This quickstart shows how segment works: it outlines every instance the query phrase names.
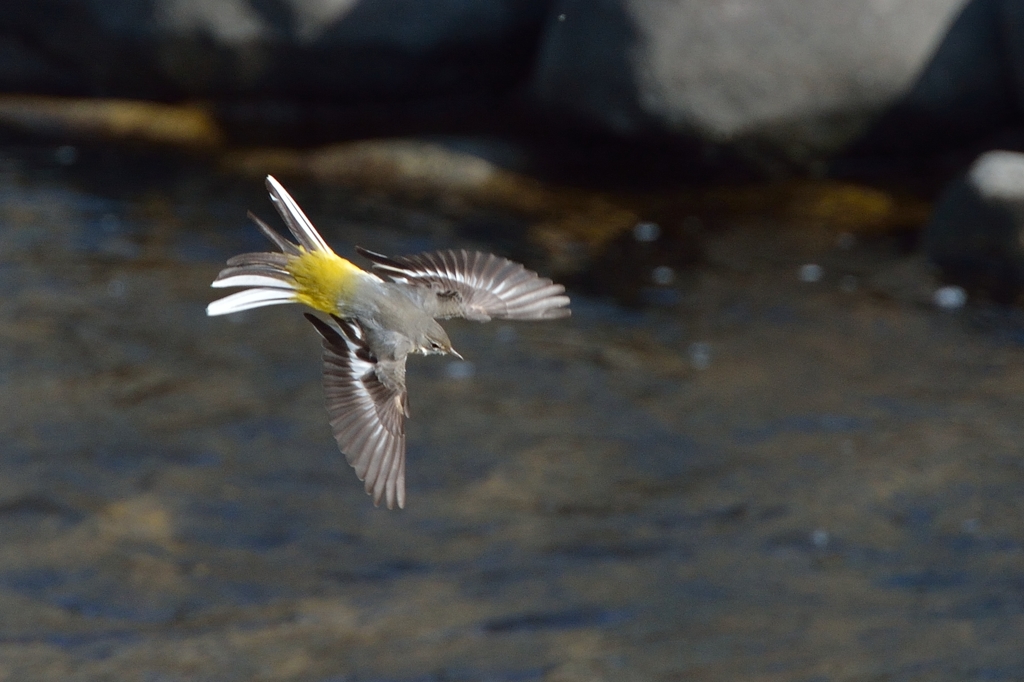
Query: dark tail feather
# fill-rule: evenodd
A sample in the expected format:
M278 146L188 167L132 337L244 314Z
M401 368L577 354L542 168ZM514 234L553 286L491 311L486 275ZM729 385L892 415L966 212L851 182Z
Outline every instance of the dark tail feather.
M281 252L290 255L302 255L299 247L282 236L258 217L250 210L247 215L257 226L263 234L279 248Z
M347 345L340 333L318 317L309 313L303 313L304 317L313 325L317 332L328 345L347 349Z

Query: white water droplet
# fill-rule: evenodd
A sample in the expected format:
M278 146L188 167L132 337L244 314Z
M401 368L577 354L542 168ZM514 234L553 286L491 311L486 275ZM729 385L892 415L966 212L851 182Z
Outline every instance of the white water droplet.
M475 367L473 363L469 361L451 361L445 367L445 375L449 378L455 380L467 380L472 378L475 373Z
M661 228L657 223L651 222L638 222L633 229L633 236L636 241L647 243L655 241L661 236Z
M654 283L661 286L669 286L675 279L675 272L673 268L663 265L654 268L651 274L651 278Z
M823 268L817 264L811 263L800 266L798 273L798 278L801 282L810 283L814 283L818 282L822 279L824 272Z
M688 350L688 354L691 365L698 370L704 370L710 367L712 356L712 350L710 344L703 342L695 342L690 344Z
M936 290L933 295L934 304L938 307L947 310L955 310L963 307L967 301L967 292L961 287L952 285L942 287Z

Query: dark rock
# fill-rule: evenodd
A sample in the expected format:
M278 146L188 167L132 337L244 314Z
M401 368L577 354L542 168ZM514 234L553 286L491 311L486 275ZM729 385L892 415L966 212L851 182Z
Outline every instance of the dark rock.
M1000 44L1003 48L1003 54L1009 65L1009 75L1012 81L1015 103L1018 108L1024 105L1024 39L1024 4L1014 0L1003 0L999 7L999 19L1002 31Z
M6 3L0 25L0 90L24 92L161 98L204 97L274 97L321 101L388 99L502 91L527 73L539 27L548 4L547 0L446 0L426 5L415 0L277 0L149 0L129 3L98 0L16 0Z
M1020 68L1020 82L1024 86L1024 51L1015 45L1024 37L1024 17L1016 17L1021 11L1017 2L1010 0L970 0L956 18L911 88L889 105L883 114L849 150L852 154L877 153L917 153L946 148L989 135L1019 120L1014 99L1013 61L1018 61Z
M735 159L810 164L842 154L858 157L937 150L978 140L1021 121L1024 89L1024 5L1017 0L719 0L443 0L431 3L405 0L9 0L0 19L0 92L12 93L209 101L230 142L315 144L351 138L430 132L537 132L532 114L547 114L561 131L582 132L583 162L564 162L588 168L604 153L594 139L641 140L688 165L735 165ZM547 155L573 158L556 150Z
M657 120L655 116L646 112L641 103L641 89L636 80L636 66L630 59L630 51L640 47L641 39L627 8L618 0L564 0L557 3L551 14L542 39L532 86L533 92L539 103L561 114L567 114L592 125L626 135L638 133L653 126Z
M1024 165L1024 154L1005 151L991 151L978 158L965 175L951 183L936 206L924 237L924 246L927 254L943 271L947 278L970 288L983 290L999 299L1008 300L1018 295L1024 285Z

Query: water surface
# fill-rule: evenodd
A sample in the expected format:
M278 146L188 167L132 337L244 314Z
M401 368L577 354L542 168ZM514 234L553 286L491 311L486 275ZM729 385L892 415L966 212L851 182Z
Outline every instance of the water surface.
M374 508L335 448L321 402L317 338L296 308L284 306L208 320L209 283L227 256L264 247L244 211L273 216L259 180L220 174L198 163L83 150L71 165L50 147L0 149L0 679L297 680L1011 680L1024 678L1024 508L1024 353L1016 313L989 309L950 314L871 288L872 277L906 258L882 241L839 247L777 225L729 226L707 236L707 261L644 293L638 310L573 291L573 318L546 324L447 323L454 345L471 364L416 357L410 363L408 508L400 513ZM353 243L396 254L436 247L498 248L475 216L472 229L438 210L296 182L288 184L328 240L347 256ZM820 282L801 282L798 272L807 261L824 265Z

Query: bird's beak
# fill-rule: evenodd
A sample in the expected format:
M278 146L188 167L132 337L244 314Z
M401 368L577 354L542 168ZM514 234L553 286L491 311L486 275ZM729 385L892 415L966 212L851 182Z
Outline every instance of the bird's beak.
M464 359L458 352L453 349L448 349L448 353L455 356L456 357L461 360L465 360Z

